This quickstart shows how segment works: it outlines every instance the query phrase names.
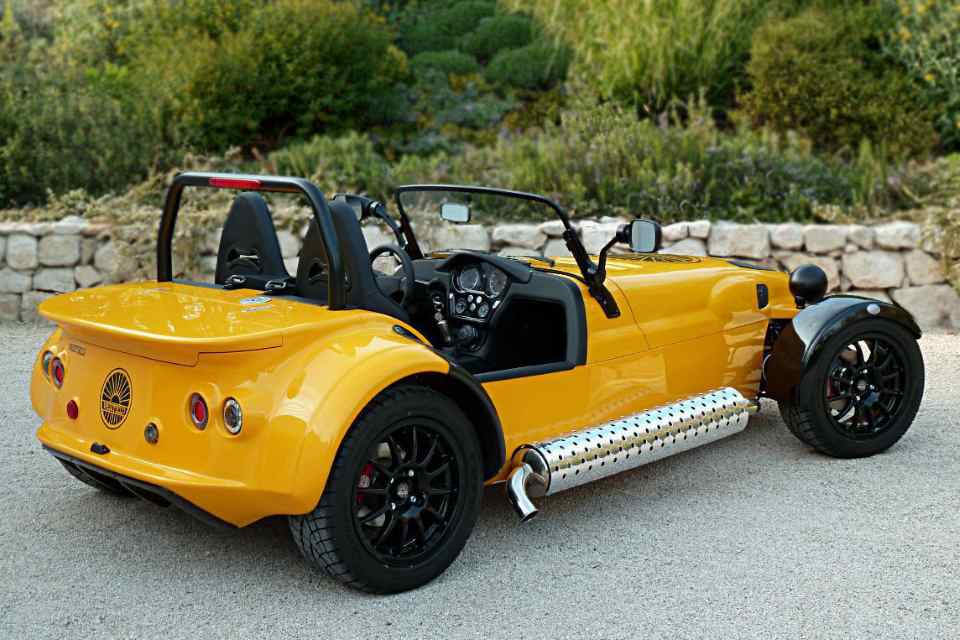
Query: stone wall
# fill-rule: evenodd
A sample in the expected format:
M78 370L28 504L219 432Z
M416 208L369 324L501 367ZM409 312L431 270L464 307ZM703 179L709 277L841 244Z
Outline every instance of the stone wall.
M814 263L825 270L831 290L857 293L894 302L910 310L924 328L960 329L960 295L946 282L936 251L922 238L918 225L899 221L871 227L858 225L738 224L702 220L672 224L664 228L664 253L749 258L790 271L803 263ZM50 223L0 223L0 319L33 321L36 303L54 293L123 280L125 268L119 243L111 239L111 228L73 217ZM496 251L505 255L567 255L559 221L541 224L465 225L418 226L418 234L427 248L457 247ZM607 218L577 224L584 243L590 253L597 253L623 221ZM290 272L294 273L301 240L295 232L279 231L281 247ZM199 262L201 275L212 273L219 239L216 232L205 240ZM363 230L370 247L393 241L381 228L369 226Z
M33 321L36 317L35 308L38 303L57 292L73 291L78 288L94 286L101 283L116 270L116 247L110 240L109 228L91 224L79 217L69 217L53 223L0 223L0 320L14 320Z

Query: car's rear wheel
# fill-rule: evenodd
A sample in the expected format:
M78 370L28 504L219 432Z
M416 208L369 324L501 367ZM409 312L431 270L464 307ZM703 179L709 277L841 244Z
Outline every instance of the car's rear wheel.
M825 454L843 458L865 457L884 451L898 441L911 425L921 402L924 385L924 367L921 353L914 337L899 325L884 319L871 319L856 323L827 341L814 363L803 375L794 399L780 402L781 413L789 428L799 439Z
M482 491L481 451L471 423L453 401L429 388L409 385L392 388L380 394L361 414L344 440L318 506L308 514L290 517L290 527L295 541L306 558L342 582L367 591L383 593L403 591L420 586L442 573L460 553L477 519Z

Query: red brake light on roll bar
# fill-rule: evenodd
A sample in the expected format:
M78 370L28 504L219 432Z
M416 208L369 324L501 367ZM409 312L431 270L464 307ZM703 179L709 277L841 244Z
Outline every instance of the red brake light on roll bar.
M262 188L262 184L260 180L243 178L209 178L209 184L211 187L231 189L235 189L258 190Z

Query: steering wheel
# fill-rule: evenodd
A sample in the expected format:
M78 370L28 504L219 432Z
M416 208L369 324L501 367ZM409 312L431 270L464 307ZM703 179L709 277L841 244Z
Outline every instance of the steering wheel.
M378 289L385 295L392 298L392 294L399 290L402 294L398 302L402 307L406 301L412 298L415 281L415 273L412 261L406 252L397 245L386 244L373 249L369 254L371 267L376 259L387 254L391 254L399 260L404 273L403 277L398 279L391 276L388 281L398 285L391 291L385 291L382 284L381 278L374 276Z

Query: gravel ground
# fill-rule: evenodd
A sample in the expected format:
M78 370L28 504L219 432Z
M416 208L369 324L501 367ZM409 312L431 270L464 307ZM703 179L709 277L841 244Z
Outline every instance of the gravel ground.
M927 395L913 429L892 450L869 459L843 462L815 454L790 435L769 403L744 432L719 443L540 501L542 515L520 527L498 487L487 490L480 522L463 554L440 579L415 592L385 598L357 594L311 570L298 556L282 519L271 519L232 533L212 529L175 510L103 496L70 478L34 439L37 422L28 401L28 367L47 330L1 326L0 385L0 480L5 488L0 497L0 638L200 637L449 638L680 638L773 637L954 638L960 634L960 460L958 449L960 338L934 334L921 340L928 369Z

